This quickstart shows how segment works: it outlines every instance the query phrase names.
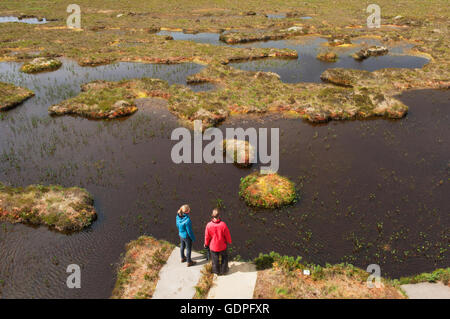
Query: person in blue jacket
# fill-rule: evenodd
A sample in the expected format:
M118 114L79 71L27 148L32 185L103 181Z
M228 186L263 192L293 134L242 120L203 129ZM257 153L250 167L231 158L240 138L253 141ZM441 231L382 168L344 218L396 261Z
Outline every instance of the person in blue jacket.
M176 222L179 232L180 239L180 243L181 261L182 263L187 261L187 267L193 266L197 263L191 260L191 256L192 244L195 240L195 236L193 232L191 219L189 215L190 211L190 207L188 205L184 205L180 207L177 213ZM186 250L187 259L185 255L185 248Z

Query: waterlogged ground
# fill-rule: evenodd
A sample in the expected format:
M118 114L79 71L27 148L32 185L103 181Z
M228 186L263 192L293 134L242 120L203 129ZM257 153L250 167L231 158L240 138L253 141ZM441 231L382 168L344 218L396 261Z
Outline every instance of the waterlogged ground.
M234 242L231 254L249 258L272 250L291 255L301 255L308 261L318 263L347 261L363 268L372 263L381 264L382 275L395 277L429 271L449 264L448 249L449 232L448 195L449 152L447 146L450 95L448 91L413 91L402 95L402 101L411 108L407 118L395 121L381 120L333 122L315 127L298 119L235 117L220 127L280 127L280 174L297 182L301 200L294 206L279 210L256 211L248 208L238 197L239 179L252 171L225 164L172 164L170 152L174 142L170 141L170 132L180 125L163 105L146 105L128 119L112 121L95 121L74 117L48 117L47 106L79 93L79 83L97 79L114 80L144 76L159 77L173 83L184 83L187 75L198 71L201 67L193 64L160 66L125 63L93 68L82 68L66 60L63 67L58 71L36 75L18 74L19 63L0 63L0 80L35 89L36 97L0 116L0 180L18 186L38 183L85 187L94 197L99 219L86 230L70 236L50 231L45 227L36 228L5 223L0 224L0 292L2 297L105 298L110 296L115 280L115 268L126 243L144 233L177 243L174 214L182 203L191 204L194 229L200 239L212 207L223 206L223 216L231 230ZM66 266L74 263L82 266L82 289L66 289ZM196 242L194 247L200 250L202 243Z
M407 54L414 45L406 42L399 42L389 48L388 55L373 57L360 61L355 60L351 55L365 46L378 45L382 45L379 40L372 38L360 38L352 40L353 45L349 46L335 47L331 47L327 46L328 40L317 36L305 36L300 40L280 40L257 42L253 42L244 44L230 45L231 47L248 48L254 47L259 48L277 48L282 49L286 48L296 50L298 54L298 59L261 59L245 62L232 63L231 66L244 70L255 71L274 72L280 75L282 81L287 83L308 82L321 82L320 78L320 74L328 68L349 68L369 71L373 71L385 68L421 68L430 61L426 58ZM182 40L204 43L221 46L228 45L219 40L220 34L203 32L194 34L184 33L180 31L159 31L158 35L172 36L175 41ZM332 51L338 54L338 60L335 62L324 62L317 59L316 57L318 53Z
M389 47L389 54L383 56L371 57L362 61L357 61L350 55L359 50L364 43L368 45L380 45L380 42L374 39L365 38L353 40L354 45L350 47L338 47L330 48L326 46L328 39L312 37L305 37L301 41L289 40L283 40L251 43L238 46L243 47L255 47L266 48L266 47L295 49L298 53L298 58L293 60L260 60L238 63L233 63L232 66L243 70L256 71L274 72L280 75L282 81L287 83L308 82L321 82L320 78L320 74L328 68L347 68L373 71L385 68L420 68L430 61L425 58L406 54L408 49L413 45L405 43L398 44L394 47ZM338 54L338 58L337 62L324 62L317 59L316 57L319 52L326 52L328 49Z

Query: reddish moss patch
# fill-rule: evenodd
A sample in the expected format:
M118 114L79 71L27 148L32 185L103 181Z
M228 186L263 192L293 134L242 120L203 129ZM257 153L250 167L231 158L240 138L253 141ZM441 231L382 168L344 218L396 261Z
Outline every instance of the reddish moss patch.
M266 208L275 208L293 203L296 199L296 192L294 183L288 179L277 174L268 174L264 175L256 173L252 173L244 178L241 178L239 195L243 198L248 205L251 206Z

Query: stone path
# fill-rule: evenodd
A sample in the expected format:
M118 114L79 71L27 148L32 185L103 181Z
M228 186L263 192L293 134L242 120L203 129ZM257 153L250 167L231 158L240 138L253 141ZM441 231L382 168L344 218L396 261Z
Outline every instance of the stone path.
M252 299L257 277L257 273L255 265L251 263L235 262L230 262L229 265L230 270L228 274L223 276L215 276L213 284L208 295L208 299Z
M153 295L152 299L192 299L195 294L195 288L201 276L201 271L206 261L202 254L192 251L192 259L198 263L195 266L187 267L186 263L181 263L180 251L179 247L176 247L168 259L167 262L160 271L159 275L160 277Z
M406 292L407 296L411 299L450 299L450 287L447 286L441 283L430 283L426 282L424 283L411 284L401 285L401 288Z

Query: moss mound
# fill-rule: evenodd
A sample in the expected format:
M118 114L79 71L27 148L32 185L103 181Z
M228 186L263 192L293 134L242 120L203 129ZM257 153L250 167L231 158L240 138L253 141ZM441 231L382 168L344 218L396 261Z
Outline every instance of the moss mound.
M239 195L243 198L248 205L257 207L268 208L273 208L291 204L296 201L296 192L294 183L288 179L277 174L268 174L264 175L257 173L253 173L241 179Z
M20 70L25 73L35 73L47 71L51 71L59 69L61 67L62 63L58 60L52 58L48 58L38 57L40 58L36 58L29 62L23 64Z
M0 111L5 111L13 108L26 100L35 95L31 90L13 85L8 83L0 82Z
M44 225L62 232L78 231L91 224L96 218L96 214L93 204L93 200L89 193L85 190L77 187L68 188L64 188L60 186L52 186L32 185L25 188L15 188L6 186L0 183L0 221L7 221L13 223L22 223L36 225Z
M240 167L250 167L254 161L255 157L255 151L253 146L248 142L243 140L233 139L227 139L223 141L223 150L227 157L231 158L233 160L234 164Z

